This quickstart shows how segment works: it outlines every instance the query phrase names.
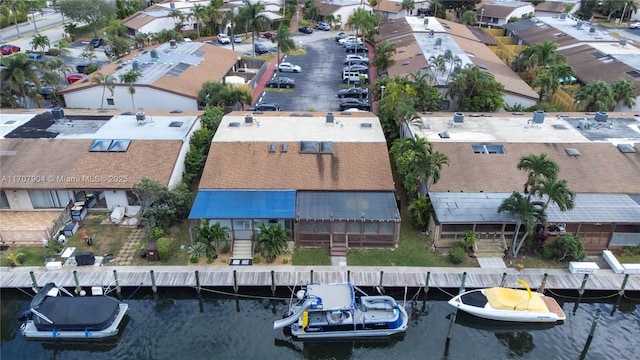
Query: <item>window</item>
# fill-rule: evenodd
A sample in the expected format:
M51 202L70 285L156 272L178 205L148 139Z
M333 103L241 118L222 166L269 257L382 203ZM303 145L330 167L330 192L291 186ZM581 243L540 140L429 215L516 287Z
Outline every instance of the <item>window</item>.
M139 201L136 195L131 191L126 191L127 201L128 199L128 205L135 206L140 205Z
M472 145L473 152L476 154L506 154L506 150L503 145Z
M31 190L28 192L32 203L33 208L63 208L67 206L72 200L73 192L61 190L62 191L48 190Z
M113 98L107 98L107 104L110 105L115 105L115 103Z
M5 191L0 191L0 209L9 209L10 207L7 196L6 197Z

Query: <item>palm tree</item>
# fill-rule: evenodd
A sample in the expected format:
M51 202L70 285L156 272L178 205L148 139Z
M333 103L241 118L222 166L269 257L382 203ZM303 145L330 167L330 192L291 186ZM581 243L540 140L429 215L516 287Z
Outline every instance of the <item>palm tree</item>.
M635 106L636 102L636 91L635 87L631 81L626 79L620 78L610 85L613 93L614 101L618 104L622 102L623 105L631 109Z
M547 197L546 201L543 204L541 210L544 212L552 201L555 203L561 211L566 211L574 208L575 203L574 202L576 194L567 187L567 180L558 180L551 178L543 178L545 179L538 180L532 189L532 193L536 194L542 198Z
M556 61L558 57L556 53L557 48L559 44L549 41L545 41L545 42L532 45L529 46L522 51L523 55L528 59L529 63L534 67L545 66L550 65Z
M198 39L200 39L200 29L202 25L202 22L206 20L208 16L208 11L206 7L206 6L200 4L196 4L192 7L191 16L196 22L196 26Z
M355 9L351 15L349 16L348 23L351 27L356 29L356 37L361 33L365 35L365 36L373 32L378 22L377 16L369 12L361 7Z
M172 18L174 22L175 30L182 30L182 24L184 20L184 15L181 11L177 9L173 9L168 13L168 17Z
M443 54L440 54L436 56L430 56L428 60L428 64L434 75L433 78L436 82L438 73L440 73L444 74L446 70L446 60Z
M37 49L41 49L41 54L43 54L46 48L50 48L50 41L48 37L48 36L35 33L30 42L30 46L31 45L33 50L36 51Z
M43 67L48 70L57 71L60 75L65 76L69 74L73 71L73 68L61 59L56 57L49 59L43 63Z
M278 65L280 62L280 52L288 52L295 49L295 41L291 37L290 31L290 27L285 21L281 21L276 34L271 40L272 42L277 44L278 53L276 61ZM279 82L278 85L279 88Z
M116 78L112 75L105 75L100 72L98 72L92 76L91 82L103 87L103 89L101 101L101 105L100 109L103 109L104 100L105 92L108 89L113 97L115 85Z
M80 57L87 60L90 65L91 63L92 65L93 61L97 59L94 48L90 44L80 55Z
M37 62L28 58L27 54L21 53L17 53L12 56L3 59L3 64L4 68L0 71L0 76L2 88L7 88L10 94L21 99L24 106L28 107L27 98L35 98L37 94L37 89L35 89L35 84L39 84L39 79L35 70Z
M265 226L264 222L257 225L257 231L255 235L256 243L256 250L265 258L268 263L274 262L278 255L283 254L287 247L289 238L288 230L283 227L280 223L273 225Z
M21 37L21 35L18 23L18 15L26 16L27 12L27 5L24 0L6 0L5 2L8 4L6 8L10 10L10 12L13 16L14 24L16 28L18 37ZM9 14L4 14L7 15Z
M120 81L129 85L129 92L131 96L132 100L132 106L135 111L135 105L134 98L135 90L134 83L141 77L141 73L135 70L130 70L120 76Z
M41 83L48 86L52 89L51 93L52 101L55 105L57 102L57 93L60 88L61 82L61 78L59 72L49 70L45 70L42 74L40 78Z
M556 179L559 172L559 167L556 162L548 158L546 153L543 153L539 155L532 154L521 157L517 165L518 170L525 170L527 173L527 180L524 185L524 193L529 195L529 199L531 195L530 189L535 185L538 180L546 178L547 179Z
M35 17L36 12L41 10L45 5L45 1L43 0L29 0L25 2L26 4L26 10L31 12L32 14L32 20L34 27L35 32L38 33L39 30L38 30Z
M423 194L419 194L416 198L411 201L408 207L408 211L410 212L415 227L423 231L427 228L431 211L432 205L428 198L422 195Z
M235 8L232 8L224 13L224 21L229 24L231 38L231 42L232 50L235 51L235 42L233 41L233 37L235 33L235 31L236 25L240 17L238 12L236 12Z
M591 83L582 87L574 97L576 102L579 103L580 107L587 111L608 111L614 108L616 104L612 88L605 82L601 80L596 80Z
M66 40L62 39L55 44L55 47L58 51L60 55L70 55L71 52L69 48L70 48L70 46L68 42Z
M379 70L386 69L394 63L393 55L395 54L396 50L396 46L395 42L389 41L382 41L375 46L375 55L372 64Z
M265 10L264 4L259 1L252 3L248 0L244 0L244 5L240 11L239 16L251 30L252 34L252 41L253 55L255 58L255 39L257 33L258 35L260 31L266 28L270 21L264 14L260 14Z
M406 11L408 15L411 15L413 11L415 8L415 1L413 0L403 0L402 3L402 9Z
M536 222L545 223L545 219L544 212L533 204L528 198L523 196L519 193L513 192L511 196L505 199L497 209L498 213L507 212L516 217L515 231L513 237L510 249L512 258L516 258L521 248ZM524 225L524 233L519 239L520 229Z
M477 17L477 12L473 10L466 10L462 15L460 19L460 23L466 25L474 25L478 24Z

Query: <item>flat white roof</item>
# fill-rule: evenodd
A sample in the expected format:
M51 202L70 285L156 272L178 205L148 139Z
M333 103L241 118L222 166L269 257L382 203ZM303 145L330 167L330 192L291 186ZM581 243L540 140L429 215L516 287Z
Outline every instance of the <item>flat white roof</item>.
M325 141L344 142L386 142L383 131L377 116L368 112L354 112L349 115L343 115L339 112L334 112L334 123L327 123L326 113L305 113L269 112L262 114L253 114L252 122L246 122L245 116L252 113L234 112L224 116L214 137L213 142L240 142L244 141L267 142Z
M111 139L152 140L185 140L198 117L196 116L155 116L145 115L145 121L138 121L135 115L118 115L103 123L94 133L66 133L62 132L55 138L62 139L66 138L79 139ZM74 120L76 123L83 120Z
M577 19L577 18L568 16L564 19L562 19L558 16L546 16L542 17L536 17L536 20L542 22L539 26L543 26L546 24L557 29L561 32L571 36L576 39L583 42L589 42L618 41L619 39L611 35L607 32L598 27L590 25L588 22ZM578 21L582 25L578 29Z

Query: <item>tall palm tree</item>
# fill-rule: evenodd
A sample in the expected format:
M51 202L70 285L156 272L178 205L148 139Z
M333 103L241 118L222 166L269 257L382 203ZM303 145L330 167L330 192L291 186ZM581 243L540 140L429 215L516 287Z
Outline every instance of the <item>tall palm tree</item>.
M260 14L265 10L264 4L259 1L253 3L248 0L244 0L244 5L241 9L239 14L240 18L244 21L248 28L251 29L252 35L252 43L253 55L255 58L255 37L259 32L267 27L270 21L264 14Z
M73 68L61 59L56 57L52 57L43 63L43 67L47 70L55 71L59 73L59 76L65 76L73 72Z
M631 109L635 106L636 102L636 89L632 82L626 79L620 78L610 85L613 93L614 100L617 104L622 102L623 105Z
M356 29L356 37L361 33L365 35L365 36L375 31L378 21L377 15L373 14L361 7L355 9L351 15L349 16L348 23L351 27Z
M283 254L288 245L289 235L288 230L283 227L280 223L266 227L264 223L260 223L257 227L256 238L256 249L266 259L268 263L272 263L277 257L279 255Z
M182 30L182 24L184 20L184 15L181 11L177 9L173 9L168 13L168 17L172 18L174 22L174 24L175 30L180 31Z
M40 53L43 54L46 48L50 48L50 41L48 36L35 33L37 34L34 34L30 43L31 46L34 51L40 49Z
M91 82L103 87L101 102L101 106L100 109L103 109L105 92L108 89L113 97L114 92L116 79L113 75L105 75L100 72L96 72L92 77Z
M281 21L276 34L271 40L277 44L278 53L277 56L277 63L280 64L280 53L283 52L285 53L295 49L295 41L291 37L290 31L290 27L285 21Z
M415 1L413 0L403 0L401 6L402 4L402 9L406 11L407 12L410 16L415 8Z
M580 107L587 111L609 111L614 108L616 104L612 87L602 80L596 80L582 87L574 97L576 102L579 103Z
M549 41L544 41L546 42L534 44L527 47L522 51L528 60L530 65L534 67L545 66L549 65L555 62L558 57L556 53L557 48L559 44Z
M129 92L131 96L132 100L132 107L135 111L135 105L134 98L135 90L134 83L141 77L141 73L135 70L130 70L120 76L120 81L129 85Z
M27 54L21 53L17 53L12 56L3 59L3 64L4 68L0 71L0 83L3 89L7 89L11 95L21 99L24 106L28 107L27 98L36 98L37 92L35 88L35 84L39 84L40 82L36 72L37 66L37 62L28 58Z
M200 29L202 25L203 22L207 19L208 15L208 11L206 7L206 6L199 4L195 4L192 8L191 13L191 17L195 20L196 24L197 34L198 39L200 39Z
M532 192L543 198L546 196L546 200L542 205L541 210L545 211L551 202L555 203L561 211L566 211L574 208L576 194L568 188L567 184L568 184L567 180L558 180L551 178L543 178L545 179L538 180L532 189Z
M518 170L525 170L527 173L527 180L524 185L524 193L529 195L529 199L531 195L530 189L535 185L538 180L546 178L547 179L556 179L559 172L559 167L556 162L548 158L546 152L539 155L532 154L521 157L517 165Z
M60 88L61 82L61 78L59 73L55 71L49 70L45 70L42 74L40 78L40 82L45 85L51 87L51 95L53 105L57 104L57 94Z
M240 18L239 12L238 11L237 13L235 8L231 8L233 9L230 9L224 13L224 22L229 25L231 38L231 42L232 50L235 51L235 42L233 41L233 37L235 33L236 25L238 21Z
M535 223L538 222L545 223L546 219L543 211L531 202L528 197L523 196L519 193L513 192L511 196L505 199L497 209L498 213L507 212L516 217L515 231L513 237L510 249L510 254L512 258L516 258L521 248L528 236L531 232ZM520 238L520 228L524 225L524 232Z
M395 42L391 41L383 41L376 44L375 49L375 55L372 63L378 70L382 70L386 69L394 63L393 55L395 54L396 50L396 46Z
M13 18L14 24L16 28L18 37L21 37L21 35L18 23L18 15L25 16L28 11L28 7L24 0L4 0L7 5L6 7L10 12ZM9 15L8 13L4 15Z

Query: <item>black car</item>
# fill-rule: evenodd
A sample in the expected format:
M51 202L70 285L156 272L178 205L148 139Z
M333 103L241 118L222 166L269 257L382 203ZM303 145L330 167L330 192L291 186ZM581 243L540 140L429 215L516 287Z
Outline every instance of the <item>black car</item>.
M350 65L343 68L343 72L350 72L367 73L369 69L368 66L364 65L354 64L355 65Z
M271 88L291 88L295 87L295 81L292 79L287 77L283 77L277 76L279 77L275 77L268 80L265 86Z
M280 107L279 104L275 103L259 103L253 106L252 106L247 109L249 111L280 111Z
M359 53L357 52L367 53L368 51L368 49L366 45L358 43L354 44L350 44L345 47L345 51L348 53Z
M370 105L368 101L369 100L357 98L344 98L339 100L339 109L342 111L346 109L349 109L356 108L360 110L370 110Z
M101 38L93 38L89 43L89 45L93 47L93 48L97 48L103 45L104 43L103 39Z
M304 26L299 28L298 31L302 33L309 34L313 33L313 28L312 28L308 26Z
M342 89L338 91L338 97L341 98L367 98L368 94L368 90L367 88L357 87L351 87L346 89Z
M258 43L257 42L254 46L254 50L257 55L260 55L265 54L269 52L265 45Z

